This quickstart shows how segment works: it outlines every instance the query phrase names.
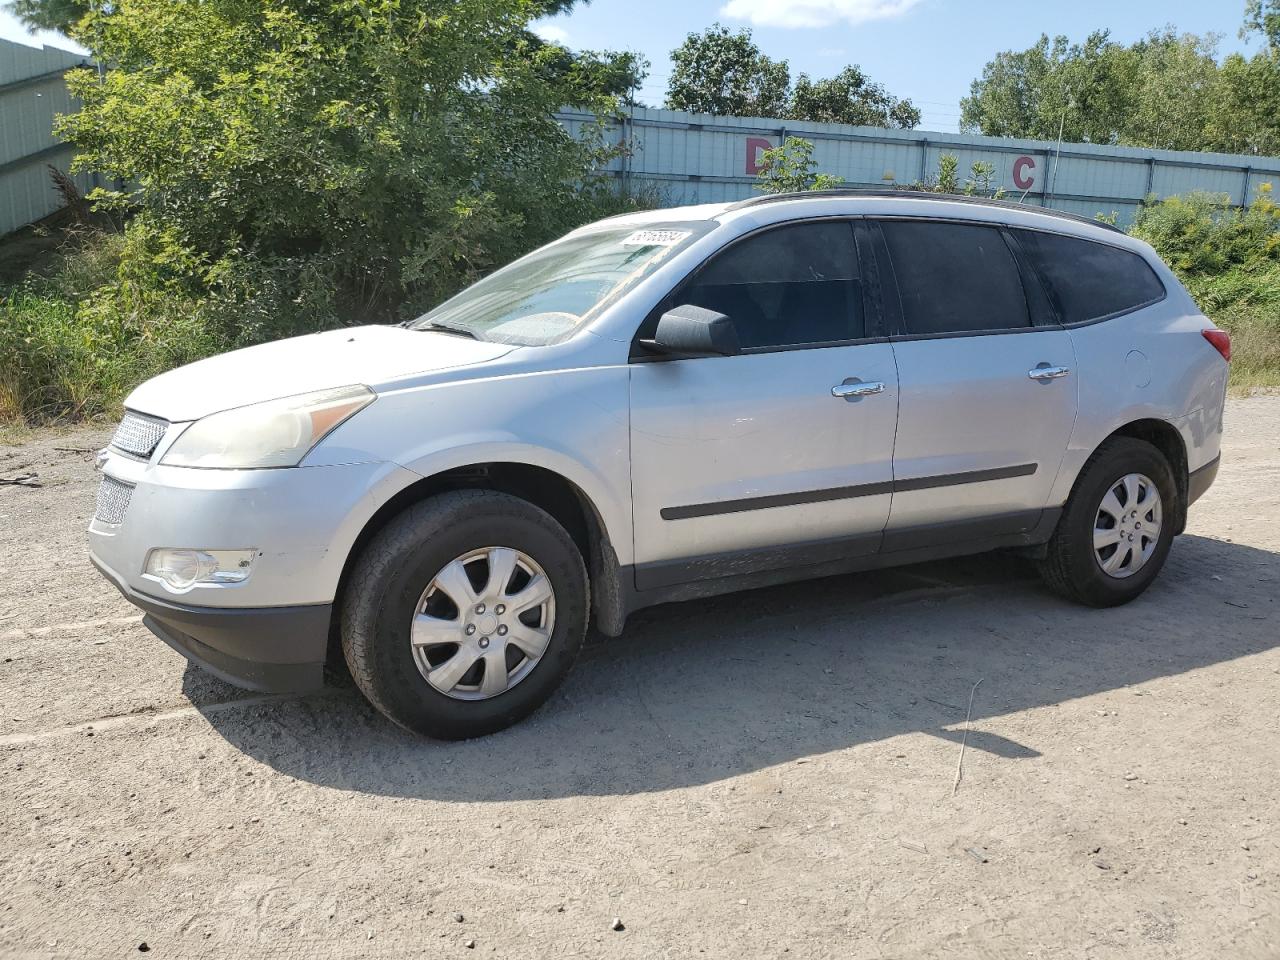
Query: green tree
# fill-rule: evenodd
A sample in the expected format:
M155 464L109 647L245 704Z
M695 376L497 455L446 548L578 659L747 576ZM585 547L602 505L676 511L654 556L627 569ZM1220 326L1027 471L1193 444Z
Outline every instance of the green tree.
M916 127L922 118L920 112L909 100L895 98L882 85L872 82L857 65L848 65L835 77L813 81L804 73L797 78L787 110L787 118L820 122L835 122L855 125L909 129Z
M812 158L813 142L789 135L780 146L760 152L756 189L773 194L838 188L843 182L842 178L814 172L817 164Z
M1116 139L1118 143L1172 150L1203 150L1217 147L1207 130L1216 105L1221 104L1220 87L1222 80L1217 62L1217 37L1203 37L1166 30L1152 33L1127 51L1133 69L1128 77L1130 90L1126 98L1126 108L1118 119Z
M1280 0L1247 0L1244 26L1241 31L1243 36L1255 32L1260 32L1266 37L1269 44L1273 49L1280 48Z
M671 53L672 67L665 104L668 109L723 115L775 117L785 114L790 90L790 73L787 61L775 61L764 55L754 43L749 28L734 32L717 23L700 33L690 33L679 47Z
M1105 143L1117 142L1127 96L1131 91L1132 60L1121 46L1110 41L1107 31L1092 33L1083 44L1071 45L1066 37L1042 37L1028 50L1001 52L985 66L981 77L972 82L969 96L961 100L961 128L966 132L995 136L1056 139L1060 131L1065 140Z
M682 45L671 53L673 66L665 104L669 109L725 115L773 117L787 119L909 129L920 124L920 111L908 100L894 97L882 85L872 82L857 65L849 65L834 77L814 80L802 73L792 88L788 62L771 60L756 47L748 28L734 33L717 23L703 32L689 34Z
M1268 151L1276 149L1277 116L1280 112L1280 84L1276 50L1270 49L1247 59L1237 54L1218 64L1218 37L1180 34L1168 27L1127 46L1111 41L1105 31L1092 34L1084 44L1070 45L1065 37L1041 37L1037 44L1025 51L1005 51L988 63L962 103L962 127L966 132L1054 140L1060 133L1066 141L1105 143L1179 150Z
M961 104L961 128L970 133L1055 140L1061 131L1063 140L1182 150L1202 150L1270 154L1280 150L1280 51L1273 46L1249 58L1235 53L1219 63L1216 36L1203 37L1167 29L1152 32L1131 46L1116 44L1103 32L1093 33L1084 44L1070 45L1066 37L1042 38L1027 50L1002 52L986 66ZM1266 24L1266 10L1258 7L1257 23Z
M64 33L71 33L76 24L89 12L90 4L87 0L12 0L6 7L30 30L52 30Z
M603 153L599 140L574 140L551 116L566 103L604 112L618 81L605 60L565 61L563 47L531 42L527 22L536 9L525 0L123 0L81 21L76 34L109 69L102 80L86 73L68 80L84 107L59 127L79 147L78 165L135 186L128 194L98 193L99 204L132 207L118 283L100 297L102 310L146 311L156 291L185 298L234 324L270 324L291 313L314 322L385 318L412 313L583 218L584 182Z
M1249 58L1236 54L1230 55L1223 63L1215 100L1210 109L1206 129L1206 148L1225 152L1270 155L1280 154L1280 51L1269 49Z

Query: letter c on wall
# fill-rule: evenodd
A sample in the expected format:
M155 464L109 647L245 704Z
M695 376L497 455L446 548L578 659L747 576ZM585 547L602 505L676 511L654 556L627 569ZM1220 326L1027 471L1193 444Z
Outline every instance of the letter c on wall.
M1017 189L1025 191L1032 189L1035 184L1035 173L1036 163L1035 158L1028 156L1020 156L1014 161L1012 175L1013 183Z
M746 139L746 157L745 172L749 175L756 175L760 173L759 160L760 151L772 149L774 145L768 138L750 137Z

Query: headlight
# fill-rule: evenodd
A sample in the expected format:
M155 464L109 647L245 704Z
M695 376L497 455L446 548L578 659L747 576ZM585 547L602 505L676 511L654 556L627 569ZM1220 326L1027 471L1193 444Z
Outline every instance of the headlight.
M242 469L296 466L319 441L341 423L375 399L375 394L365 386L355 385L321 391L255 404L210 415L194 423L181 434L161 459L162 464L203 468Z

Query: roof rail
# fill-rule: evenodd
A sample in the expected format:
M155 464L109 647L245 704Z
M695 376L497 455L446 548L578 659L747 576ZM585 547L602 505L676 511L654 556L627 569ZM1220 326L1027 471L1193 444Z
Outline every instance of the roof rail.
M832 189L768 194L739 201L726 208L726 212L773 202L798 199L812 199L845 197L852 198L883 198L929 200L972 204L1039 214L1051 217L1083 223L1124 233L1118 226L1080 215L1032 204L980 197L908 190L891 190L875 188L838 188Z

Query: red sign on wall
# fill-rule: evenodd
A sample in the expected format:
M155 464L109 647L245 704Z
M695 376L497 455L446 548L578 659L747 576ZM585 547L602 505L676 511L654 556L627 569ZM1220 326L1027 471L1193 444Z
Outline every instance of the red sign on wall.
M1014 162L1012 172L1012 178L1015 188L1021 191L1029 191L1035 187L1037 176L1036 158L1024 155L1017 158Z
M754 176L760 173L759 159L761 151L772 149L774 145L768 138L748 137L746 141L746 157L745 170L746 174Z

